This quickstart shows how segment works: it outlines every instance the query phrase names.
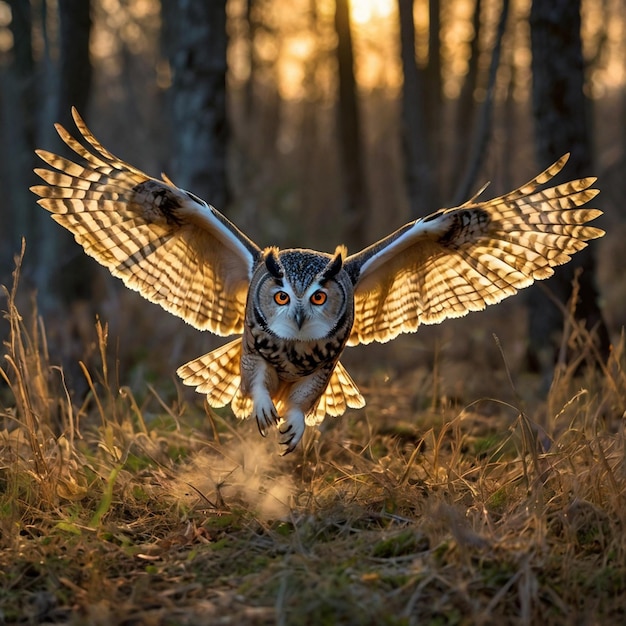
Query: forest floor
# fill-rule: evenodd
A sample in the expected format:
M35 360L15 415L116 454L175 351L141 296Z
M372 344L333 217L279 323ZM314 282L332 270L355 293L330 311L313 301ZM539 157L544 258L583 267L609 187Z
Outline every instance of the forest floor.
M604 364L595 354L591 342L579 328L567 336L570 359L561 363L541 401L522 400L532 376L509 372L502 361L489 370L467 357L455 359L455 383L446 385L437 366L409 369L391 380L367 362L358 378L369 406L310 431L296 452L280 458L276 438L261 439L253 422L236 422L227 411L210 412L177 389L167 397L145 382L137 388L117 385L107 363L107 327L96 323L96 358L81 367L87 391L79 397L66 390L62 371L49 359L46 335L35 313L19 314L15 287L6 290L3 306L9 328L0 382L0 624L182 625L187 624L583 624L622 623L626 620L626 372L623 340ZM464 376L492 389L491 396L454 387Z

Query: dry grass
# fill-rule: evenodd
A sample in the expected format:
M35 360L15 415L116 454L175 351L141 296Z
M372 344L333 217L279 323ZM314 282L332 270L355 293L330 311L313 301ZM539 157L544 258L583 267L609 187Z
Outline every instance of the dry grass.
M186 402L183 396L162 399L154 390L139 403L131 388L116 388L107 365L107 328L96 324L99 367L82 369L88 392L83 400L69 394L61 370L50 363L44 329L35 312L25 320L16 308L17 270L13 288L6 291L6 317L10 327L0 386L0 623L111 624L578 624L621 623L626 617L626 453L624 427L626 382L623 340L605 365L597 361L588 337L578 328L567 334L580 359L561 362L546 403L523 411L523 403L485 402L460 407L442 401L436 377L406 378L382 394L372 373L369 410L349 414L307 437L304 448L284 459L276 456L276 441L260 439L253 424L241 423ZM431 390L416 403L412 385Z

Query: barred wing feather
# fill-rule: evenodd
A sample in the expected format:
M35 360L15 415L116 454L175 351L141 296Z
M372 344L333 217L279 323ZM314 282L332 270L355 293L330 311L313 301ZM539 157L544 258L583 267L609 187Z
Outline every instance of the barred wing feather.
M39 204L52 213L53 219L72 232L76 240L87 252L131 288L199 329L207 329L219 335L242 333L246 297L253 268L260 258L260 249L218 211L195 196L175 186L165 176L163 181L152 178L108 152L93 136L77 112L73 110L74 120L89 149L75 139L60 125L55 126L61 138L82 162L78 163L44 150L36 152L52 169L36 169L37 174L48 184L30 188L40 197Z
M602 214L600 210L580 207L596 196L598 190L590 188L596 178L584 178L542 190L538 188L553 178L568 160L566 155L527 184L508 194L483 202L473 199L459 207L441 210L425 218L409 223L388 237L347 259L346 269L359 277L355 287L355 321L348 345L389 341L401 333L416 331L420 324L436 324L447 318L458 317L500 301L536 281L553 275L553 268L570 260L572 254L584 248L589 240L602 236L604 231L586 224Z

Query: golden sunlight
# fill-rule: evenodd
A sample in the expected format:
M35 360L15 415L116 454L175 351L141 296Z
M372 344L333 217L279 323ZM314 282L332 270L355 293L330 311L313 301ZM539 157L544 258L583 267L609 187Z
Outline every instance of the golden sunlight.
M354 46L356 78L359 85L362 89L368 90L380 88L392 91L396 90L401 86L402 80L398 46L399 36L398 30L399 26L397 0L350 0L352 31Z
M11 22L12 16L10 7L7 2L0 1L0 53L9 51L13 45L13 36L9 26Z
M350 0L351 19L355 24L362 25L374 20L389 17L395 10L395 0Z

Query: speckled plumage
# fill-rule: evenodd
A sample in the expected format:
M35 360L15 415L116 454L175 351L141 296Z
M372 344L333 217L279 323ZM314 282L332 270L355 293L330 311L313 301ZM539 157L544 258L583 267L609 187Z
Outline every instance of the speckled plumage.
M230 405L238 418L255 417L262 435L276 423L285 452L295 449L307 425L364 405L364 399L338 359L346 346L394 339L398 334L484 308L553 273L553 267L564 263L589 240L602 236L603 231L585 224L601 214L597 209L579 208L597 194L591 177L540 190L564 167L567 155L518 190L481 203L474 198L460 207L441 210L406 225L371 246L349 257L342 245L332 254L300 249L260 249L222 214L189 192L176 187L169 179L157 180L113 156L92 135L76 111L73 118L88 148L57 125L62 140L82 159L82 165L43 150L37 153L52 169L35 170L47 184L31 188L55 220L70 231L87 252L142 295L202 330L207 329L218 335L240 335L237 339L180 367L178 373L186 384L197 388L214 408Z

